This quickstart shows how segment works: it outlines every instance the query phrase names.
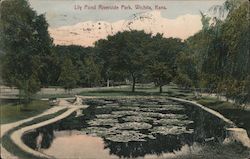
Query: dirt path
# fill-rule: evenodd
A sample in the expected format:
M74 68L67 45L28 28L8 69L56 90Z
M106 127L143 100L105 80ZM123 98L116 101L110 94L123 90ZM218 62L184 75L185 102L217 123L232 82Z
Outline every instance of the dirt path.
M16 127L17 127L22 124L33 120L36 118L50 114L56 113L57 112L65 108L64 106L60 107L58 106L47 110L41 114L30 118L25 119L20 121L7 124L2 124L1 127L1 134L0 138L1 138L10 130ZM13 156L13 154L9 153L2 145L2 144L0 145L1 151L1 157L5 159L15 159L19 158L17 156Z
M70 103L63 99L59 99L60 101L58 106L53 107L38 115L33 117L22 120L21 120L17 122L6 124L1 125L1 134L0 138L1 138L10 130L21 125L22 124L33 120L36 118L55 113L66 108L68 108L68 110L62 114L56 117L46 121L36 124L18 130L14 132L11 136L11 137L15 144L19 146L21 148L24 146L22 140L21 142L21 137L23 133L30 129L46 125L54 122L60 120L69 115L73 112L82 107L77 106ZM18 157L8 152L1 144L1 157L5 159L17 159ZM27 146L25 144L25 150L27 150Z

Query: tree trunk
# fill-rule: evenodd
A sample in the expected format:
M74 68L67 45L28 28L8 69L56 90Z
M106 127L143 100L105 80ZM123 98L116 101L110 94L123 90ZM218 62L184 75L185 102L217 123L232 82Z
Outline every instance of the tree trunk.
M108 78L107 80L107 87L111 86L110 85L110 82Z
M132 92L135 92L135 87L136 79L132 74L132 81L133 79L132 83L133 81L132 88Z
M162 87L164 86L160 85L159 90L161 94L163 91Z

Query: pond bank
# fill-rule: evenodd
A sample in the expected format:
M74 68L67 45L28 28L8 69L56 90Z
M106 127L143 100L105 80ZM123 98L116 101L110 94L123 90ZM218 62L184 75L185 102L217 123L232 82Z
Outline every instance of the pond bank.
M192 104L199 107L204 110L216 116L230 125L230 127L226 129L227 131L227 137L224 142L225 144L229 144L230 143L235 142L235 141L240 143L246 147L250 148L250 140L248 136L247 131L245 129L239 128L230 120L228 119L218 112L202 105L197 103L197 102L185 100L183 99L175 98L171 97L170 99L172 99L178 101Z

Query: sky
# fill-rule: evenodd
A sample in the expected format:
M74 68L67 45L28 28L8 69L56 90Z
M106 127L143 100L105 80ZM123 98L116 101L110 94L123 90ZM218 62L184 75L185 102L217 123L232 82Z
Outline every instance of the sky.
M223 4L224 0L196 0L198 1L184 0L110 0L29 0L31 7L40 14L45 14L47 20L49 24L49 31L53 39L55 44L71 45L72 44L86 46L92 46L95 41L101 39L105 38L109 35L113 35L119 31L129 30L133 29L138 30L144 30L145 32L154 34L161 33L166 37L173 37L185 39L199 31L202 27L200 19L200 11L207 12L211 6Z

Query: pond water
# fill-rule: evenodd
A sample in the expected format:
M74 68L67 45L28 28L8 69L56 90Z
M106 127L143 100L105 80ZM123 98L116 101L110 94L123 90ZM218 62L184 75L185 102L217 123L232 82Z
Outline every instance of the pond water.
M38 129L32 132L26 133L23 137L23 141L32 148L46 154L56 158L73 159L77 158L84 159L108 159L131 158L151 159L174 158L185 158L191 155L197 155L201 157L200 153L204 154L208 152L213 155L213 146L228 151L223 147L222 142L226 136L225 129L228 125L216 117L196 107L161 98L157 99L149 98L151 99L87 99L83 102L91 106L83 111L82 109L82 114L76 113L58 122ZM242 151L232 153L238 155L249 155ZM231 155L232 151L227 154Z

